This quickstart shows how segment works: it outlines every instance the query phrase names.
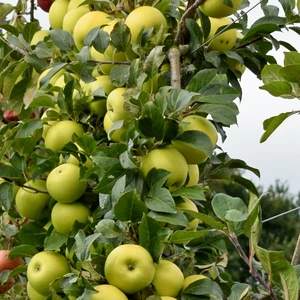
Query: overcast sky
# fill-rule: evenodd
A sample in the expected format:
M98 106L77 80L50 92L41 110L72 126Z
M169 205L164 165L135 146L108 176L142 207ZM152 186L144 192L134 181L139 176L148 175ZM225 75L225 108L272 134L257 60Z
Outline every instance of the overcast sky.
M278 179L289 184L291 193L297 194L300 190L300 135L298 130L300 129L300 116L296 115L289 118L275 131L267 141L261 144L259 142L260 138L264 131L262 126L263 120L280 113L295 110L300 110L299 100L290 100L273 97L265 91L258 89L263 84L250 71L246 71L243 75L241 83L243 90L243 99L239 105L238 125L230 128L226 130L228 138L224 143L219 143L220 147L229 154L230 157L244 160L247 164L260 170L261 174L260 179L250 173L244 174L247 178L252 180L257 184L261 184L266 188ZM285 40L291 43L298 51L300 48L299 36L292 33L283 32L276 35L278 39ZM47 13L38 10L37 17L45 29L49 28ZM274 54L279 64L282 64L284 49L280 49ZM252 19L256 19L261 10L257 8L251 12ZM0 0L0 2L13 4L18 1L6 0ZM274 5L279 6L279 2L274 0Z

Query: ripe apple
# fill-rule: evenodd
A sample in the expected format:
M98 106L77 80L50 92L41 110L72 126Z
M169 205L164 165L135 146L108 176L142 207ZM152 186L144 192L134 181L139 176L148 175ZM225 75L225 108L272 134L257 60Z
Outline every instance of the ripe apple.
M104 12L100 11L90 11L82 16L77 22L74 28L73 34L74 40L76 47L80 50L83 48L84 44L84 40L89 31L96 27L107 24L110 20L109 15Z
M63 29L63 21L64 17L68 11L69 0L55 0L51 6L49 12L49 22L52 29Z
M45 139L47 133L51 126L52 126L60 120L57 118L52 119L51 116L51 114L59 114L59 109L55 108L47 108L43 114L42 113L41 119L43 122L43 130L42 137ZM48 119L50 120L47 120Z
M183 155L179 151L172 147L165 147L167 148L156 149L152 150L146 154L143 158L141 162L140 169L143 176L146 177L148 173L152 168L164 169L172 173L166 182L166 185L170 190L172 192L178 189L183 186L186 180L188 171L188 166L186 161Z
M195 275L190 275L185 278L184 281L182 289L183 292L186 288L188 286L192 283L199 280L207 278L209 278L205 276L200 274L193 274Z
M63 75L65 71L64 69L61 69L50 78L49 83L50 84L53 86L54 86L57 79ZM54 68L52 67L50 67L46 69L39 75L37 82L37 88L40 89L41 87L41 81L48 73L49 72Z
M45 300L46 298L45 296L39 293L35 290L33 288L29 282L30 281L27 281L27 284L26 288L27 294L30 300Z
M107 284L103 284L99 285L92 287L99 292L91 295L90 300L128 300L127 296L120 290L116 287L112 285Z
M78 136L82 136L85 132L83 127L82 125L71 120L63 120L56 123L49 128L45 137L45 147L50 149L55 153L61 150L65 144L72 141L72 138L75 133Z
M37 45L38 43L39 42L44 40L44 38L49 36L50 35L50 31L48 30L39 30L35 32L30 42L30 45L33 46Z
M241 6L242 0L232 0L232 7L227 5L221 0L205 0L199 7L202 12L209 17L218 18L223 18L235 13L239 8Z
M52 4L55 0L37 0L37 4L43 11L48 12L49 12L50 8Z
M107 113L112 121L114 122L118 120L122 120L125 119L129 112L124 109L124 99L123 95L127 90L127 88L123 87L122 87L114 89L108 96L106 105L107 109Z
M16 204L16 208L19 213L22 217L28 218L34 220L38 220L43 218L48 215L48 204L51 198L49 194L47 193L46 182L45 180L38 179L34 180L30 180L23 185L25 186L20 188L16 194L15 200ZM25 187L30 187L35 188L42 191L45 191L45 193L35 191L35 190L27 188Z
M228 57L227 56L226 61L227 63L230 68L241 73L242 75L245 72L246 68L245 64L241 65L240 62L232 58Z
M200 175L199 170L199 168L197 164L189 164L188 167L188 181L186 185L186 187L188 187L193 186L198 184Z
M15 279L13 277L7 280L7 281L0 285L0 294L4 294L5 293L13 287L15 283Z
M130 244L123 244L113 249L109 254L106 259L104 267L104 271L106 279L108 283L117 287L123 292L127 294L133 294L140 291L144 288L150 285L154 277L155 269L154 262L151 256L147 250L140 245Z
M72 230L73 224L77 221L84 224L88 224L91 214L90 210L87 206L82 203L76 201L71 203L63 203L57 202L52 209L51 216L51 220L54 228L58 233L63 234L69 234Z
M71 203L75 201L81 197L85 191L87 187L87 182L83 180L80 180L80 167L74 164L64 163L53 169L49 174L46 180L47 189L52 198L59 202L64 203Z
M193 201L185 197L182 197L182 198L184 202L177 204L176 207L178 211L185 212L186 210L190 210L193 211L198 212L198 208L197 207ZM199 220L197 219L193 219L193 220L189 222L189 229L192 230L196 230L198 226L199 222Z
M116 88L117 87L113 85L109 76L107 75L99 75L97 76L96 76L94 81L91 82L86 84L85 93L88 94L97 95L97 89L103 89L103 91L106 96Z
M152 283L158 295L162 296L166 296L175 297L178 295L182 288L184 280L184 276L180 268L174 263L168 260L162 259L155 265L155 275L153 279Z
M215 35L217 31L220 27L228 25L232 23L231 19L227 17L223 17L225 18L209 18L210 20L211 27L210 32L207 38L208 41L212 38L213 38L210 42L208 46L208 50L211 51L222 51L231 50L234 46L236 42L237 36L237 30L235 29L226 30L226 31L221 33L216 36Z
M27 273L28 280L33 289L38 293L46 296L51 293L50 288L50 283L56 292L61 291L60 286L60 278L71 271L67 259L63 255L57 252L51 251L43 251L34 255L31 259L28 264Z
M70 0L69 3L68 7L68 11L75 9L81 5L81 3L85 2L85 0Z
M133 44L135 43L140 32L143 27L144 31L144 32L151 28L155 28L156 29L161 26L165 28L167 27L167 23L166 19L162 13L159 10L152 6L140 6L131 11L127 17L125 21L125 24L129 27L131 34L131 43Z
M90 48L90 58L92 59L101 63L99 67L98 67L101 72L105 75L109 75L111 70L115 65L110 63L109 64L105 64L100 62L105 62L110 61L110 60L105 54L98 52L92 45Z
M89 7L88 5L84 5L68 11L64 17L63 22L62 29L65 30L71 34L73 34L74 28L77 22L82 16L90 11Z
M196 115L190 115L182 118L182 123L190 123L182 130L185 131L194 130L203 132L208 135L212 143L213 148L215 147L218 139L218 135L216 129L211 122L207 119L203 117ZM185 158L188 164L200 164L207 160L207 156L202 150L194 148L188 144L178 140L173 140L172 145L179 151L180 151Z
M15 258L11 259L8 257L10 252L10 250L0 250L0 273L4 271L5 270L13 270L17 267L23 264L23 262L22 258Z
M14 111L15 110L9 109L5 111L4 110L3 117L4 121L7 123L17 121L19 121L19 114Z
M122 127L111 132L110 131L109 139L112 141L116 142L120 142L121 140L121 135L127 130L126 127L122 126ZM108 134L110 129L114 123L110 118L107 112L104 117L103 124L105 132Z

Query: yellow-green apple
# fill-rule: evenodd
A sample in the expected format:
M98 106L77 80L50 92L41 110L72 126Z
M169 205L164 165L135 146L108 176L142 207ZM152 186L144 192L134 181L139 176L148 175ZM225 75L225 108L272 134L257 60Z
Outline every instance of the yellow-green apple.
M182 198L184 202L182 202L176 205L177 210L183 212L185 212L186 210L195 211L193 212L198 212L198 208L197 207L193 201L185 197L182 197ZM195 218L193 220L189 222L189 229L192 230L196 230L198 226L199 222L199 220Z
M158 295L162 296L166 296L177 297L182 288L184 280L184 276L180 268L174 263L168 260L160 259L158 263L155 266L155 275L153 279L152 283Z
M101 72L105 75L109 75L111 70L115 65L111 63L102 63L104 62L108 62L111 60L105 56L105 54L98 52L92 45L90 48L90 58L100 63L99 67L98 67Z
M93 294L90 296L90 300L128 300L127 296L119 289L116 287L112 285L106 284L103 284L95 286L93 288L98 291L97 293Z
M242 0L231 0L232 5L231 6L227 5L221 0L205 0L199 7L202 12L209 17L218 18L223 18L235 13L239 8L241 6Z
M30 45L33 46L38 44L38 42L43 41L46 36L47 38L50 34L50 31L48 30L39 30L35 32L31 40Z
M59 109L55 108L47 108L43 114L42 113L41 119L43 122L43 130L42 137L45 139L47 133L50 127L59 121L59 119L53 119L50 117L51 113L56 114L56 113L58 114L59 113Z
M151 28L155 28L156 29L161 26L165 27L166 28L167 27L167 23L166 19L162 13L159 10L152 6L140 6L131 11L127 17L125 21L125 24L129 27L131 34L131 44L135 43L138 36L143 27L144 31L144 32Z
M45 300L46 298L46 296L39 293L35 290L33 288L29 282L30 281L27 281L27 285L26 288L27 294L30 300Z
M123 94L127 91L127 88L123 87L119 87L110 92L107 98L107 103L106 101L107 107L107 113L111 120L111 121L115 122L116 121L125 119L129 112L124 109L124 98Z
M104 117L103 123L104 129L107 134L109 134L109 139L112 141L116 142L120 142L121 140L121 135L127 130L126 127L122 126L122 127L115 130L109 133L110 128L111 128L114 123L110 118L107 112Z
M207 278L209 278L205 276L200 274L193 274L195 275L190 275L185 278L184 281L182 289L183 292L186 288L188 286L192 283L199 280Z
M47 191L46 184L45 180L38 179L34 180L31 180L25 183L23 187L20 188L16 194L15 200L16 204L16 208L19 213L22 217L28 218L34 220L38 220L43 218L47 216L48 212L48 205L51 198Z
M84 0L70 0L69 3L68 7L68 11L75 9L80 6L81 6L82 3L86 1Z
M140 165L140 169L143 176L146 177L149 172L152 168L160 169L164 169L170 172L170 177L166 180L166 185L170 190L172 192L178 189L183 186L186 180L188 171L188 166L186 161L183 155L179 151L172 147L164 147L166 148L154 149L149 152L143 157Z
M75 201L71 203L63 203L57 202L52 209L51 214L51 220L54 228L58 233L63 234L69 234L72 230L73 225L77 220L79 223L88 224L91 214L90 210L87 206L80 202Z
M54 152L57 152L61 150L65 144L72 141L73 135L76 134L77 136L81 136L85 133L83 126L80 124L74 121L70 120L63 120L56 123L49 128L45 137L45 147L50 149Z
M227 63L230 68L241 73L242 75L245 72L246 68L246 67L243 63L243 66L239 61L229 57L227 57L226 60Z
M74 144L77 148L79 153L84 154L86 158L86 162L85 160L84 164L87 168L91 168L93 164L89 157L85 155L85 154L82 148L75 143ZM80 164L80 162L77 157L72 154L71 153L67 159L66 159L65 163L72 164L79 166ZM61 154L60 159L61 157L60 163L63 163L63 157Z
M209 18L211 26L211 28L208 36L206 40L210 40L212 38L208 45L208 50L213 51L222 51L231 50L234 46L236 42L237 36L237 31L238 30L234 29L227 30L219 34L219 32L215 37L215 35L217 31L220 27L229 25L233 22L230 18L226 17L222 18Z
M76 165L64 163L58 166L51 171L48 176L46 182L47 189L52 198L59 202L64 203L71 203L75 201L81 197L84 193L87 187L87 182L80 179L80 167Z
M24 263L21 257L10 259L9 256L10 250L0 250L0 273L4 271L5 270L13 270Z
M52 4L49 11L49 22L52 29L62 29L63 27L63 20L68 10L69 0L55 0Z
M73 34L74 40L76 47L80 50L83 48L84 44L84 40L88 33L88 32L94 28L107 24L110 20L109 15L104 12L100 11L90 11L82 16L77 22L74 28Z
M62 277L63 276L71 271L67 259L63 255L58 252L50 251L41 251L32 257L28 264L27 273L28 280L33 289L38 293L46 296L51 293L50 286L56 291L61 291L60 284Z
M49 83L50 84L53 86L54 86L57 79L63 75L65 71L64 69L61 69L50 78ZM54 68L52 67L48 67L50 68L45 69L39 76L37 80L37 87L38 89L41 88L41 81L48 73L49 72Z
M142 88L142 90L148 93L156 93L158 90L158 80L161 74L159 73L155 75L154 76L154 77L150 79L143 83Z
M154 277L155 269L154 261L149 253L146 249L139 245L133 244L123 244L113 249L109 254L106 259L104 266L104 271L106 279L108 283L117 287L123 292L127 294L133 294L140 291L144 288L150 285Z
M89 6L87 5L83 5L69 11L68 11L64 17L63 22L62 29L65 30L71 34L73 34L74 28L77 22L82 16L90 11Z
M218 139L217 131L213 124L207 119L201 116L195 115L190 115L182 118L182 124L187 123L188 125L183 128L183 132L193 130L202 132L206 134L210 138L213 148L215 147ZM173 140L172 143L173 147L174 147L183 154L188 164L200 164L207 160L208 156L203 151L192 146L182 141L177 140Z
M188 187L193 186L198 184L200 176L199 169L198 165L196 164L189 164L188 167L188 182L186 183L186 187Z

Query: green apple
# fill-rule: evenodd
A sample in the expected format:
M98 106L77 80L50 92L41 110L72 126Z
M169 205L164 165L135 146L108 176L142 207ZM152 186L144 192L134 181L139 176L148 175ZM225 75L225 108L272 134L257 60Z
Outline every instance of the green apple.
M186 183L186 187L194 186L198 184L200 176L199 169L198 165L196 164L189 164L188 167L188 182Z
M27 281L27 285L26 288L27 294L30 300L45 300L46 298L46 296L39 293L35 290L33 288L29 282L30 281Z
M215 147L218 139L217 131L213 124L207 119L201 116L195 115L190 115L182 118L182 124L187 123L189 124L183 128L183 131L187 131L192 130L200 131L206 134L210 139L212 143L213 148ZM177 140L173 140L172 145L179 151L180 151L185 158L188 164L200 164L207 160L207 156L202 150L194 148L186 143L182 141Z
M125 21L125 24L129 27L131 34L131 42L132 44L136 42L138 36L142 28L144 29L144 32L151 28L155 28L156 29L161 26L165 27L166 28L167 27L167 23L166 19L162 13L159 10L152 6L140 6L131 11L127 17Z
M69 0L55 0L52 4L49 11L49 22L52 29L62 29L63 27L63 21L64 17L68 11Z
M82 3L86 1L84 0L70 0L69 3L68 7L68 11L75 9L80 6L81 6Z
M57 79L63 75L65 71L66 70L62 69L57 72L50 78L49 83L50 84L53 86L54 86ZM41 81L48 73L49 72L54 68L52 67L50 67L46 69L39 75L37 82L37 88L40 89L41 87Z
M231 0L232 4L232 6L227 5L221 0L205 0L199 7L202 12L209 17L218 18L223 18L235 13L239 8L241 6L242 0Z
M106 279L108 283L117 287L123 292L127 294L133 294L140 291L144 288L150 285L154 277L155 269L154 261L149 253L146 249L139 245L131 244L123 244L113 249L109 254L106 259L104 267L104 271Z
M73 135L76 134L77 136L81 136L85 133L83 126L80 124L74 121L70 120L63 120L56 123L49 128L45 137L45 147L50 149L54 152L56 153L62 149L65 144L72 141Z
M43 251L34 255L31 259L28 264L27 273L28 280L33 289L38 293L45 296L50 295L50 284L56 292L61 291L60 285L61 277L70 272L71 271L67 260L63 255L57 252L51 251Z
M50 34L50 31L48 30L39 30L35 32L31 40L30 45L33 46L37 45L39 43L37 42L43 41L46 36L47 38Z
M185 197L182 197L182 198L184 202L182 202L176 205L177 210L183 212L185 212L186 210L195 211L193 212L198 212L198 208L197 207L193 201ZM196 230L198 226L199 222L199 220L197 219L193 219L193 220L189 222L189 229L192 230Z
M114 89L108 96L107 99L106 107L107 105L107 113L112 121L114 122L118 120L124 120L129 113L129 112L124 109L124 99L123 95L127 90L127 88L123 87L122 87Z
M80 167L73 164L69 164L65 163L60 165L52 170L49 174L46 180L47 189L52 198L59 202L64 203L71 203L75 201L81 197L84 193L87 187L87 182L83 180L80 180Z
M108 132L114 123L110 118L110 117L107 112L104 117L103 124L105 132L108 134L109 133L109 134L109 139L112 141L116 142L120 142L121 140L121 135L127 130L126 127L122 126L122 127L111 132L110 133Z
M99 285L92 287L99 292L91 295L90 300L128 300L127 296L120 290L116 287L112 285L107 284L103 284Z
M193 274L195 275L190 275L185 278L184 281L182 289L183 292L186 288L188 286L192 283L199 280L207 278L209 278L205 276L200 274Z
M152 283L158 295L163 296L177 297L182 288L184 280L184 276L180 268L174 263L168 260L162 259L155 265L155 275Z
M96 76L94 81L91 82L86 84L86 90L85 90L87 94L97 94L97 89L102 89L106 96L116 88L117 87L113 85L109 76L107 75L99 75L97 76Z
M16 208L19 213L22 217L28 218L34 220L38 220L43 218L47 216L48 212L48 205L51 198L47 191L46 184L46 180L37 179L35 181L31 180L25 183L24 186L20 188L16 194L15 200L16 204ZM34 189L26 188L27 187L31 187L45 192L38 192Z
M94 28L104 25L111 21L109 15L104 12L100 11L90 11L82 16L77 22L74 28L73 34L74 40L76 47L80 50L83 48L84 44L84 40L89 31L93 29Z
M188 171L188 166L186 161L183 155L179 151L172 147L165 147L167 148L154 149L147 153L142 159L140 167L141 172L144 178L149 172L152 168L163 169L167 170L171 173L170 177L166 180L166 185L170 190L172 192L178 189L183 186L186 180Z
M91 214L90 210L87 206L82 203L76 201L71 203L63 203L57 202L52 209L51 216L51 220L54 228L58 233L63 234L69 234L72 230L73 225L77 220L79 223L88 224Z
M225 18L209 18L210 20L211 27L207 40L213 39L209 42L208 46L208 50L211 51L222 51L231 50L234 46L236 42L237 36L237 31L238 30L234 29L227 30L215 36L216 33L219 28L223 26L226 26L232 23L231 19L227 17L223 17Z
M239 61L229 57L227 57L226 60L227 63L230 68L241 73L242 75L245 72L246 68L247 67L243 64L242 66L241 63Z
M62 29L65 30L71 34L73 34L74 28L77 22L82 16L90 11L89 6L87 5L83 5L69 11L68 11L64 17L63 22Z
M86 162L85 160L84 164L87 168L91 168L93 164L89 157L85 155L85 154L82 148L75 143L74 143L80 153L84 154L86 157ZM79 166L80 164L80 162L72 153L65 162L65 163L72 164ZM63 157L61 154L60 159L61 157L60 163L63 163Z

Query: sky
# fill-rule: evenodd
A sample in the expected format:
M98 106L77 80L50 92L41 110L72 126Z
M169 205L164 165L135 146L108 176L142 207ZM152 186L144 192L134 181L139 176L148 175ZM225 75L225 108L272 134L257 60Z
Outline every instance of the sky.
M237 102L240 113L238 116L238 124L226 129L227 139L223 144L220 140L218 144L231 158L244 160L249 166L259 169L261 174L260 179L254 174L247 172L243 175L255 183L255 184L262 185L265 189L279 180L288 184L290 192L295 195L300 191L300 135L298 131L300 128L300 116L295 115L285 120L279 128L264 143L260 143L260 138L263 133L263 121L266 119L284 112L295 110L300 110L300 105L299 100L293 99L288 100L271 96L268 92L258 89L263 83L247 69L242 77L241 84L243 91L243 97L241 102ZM300 40L298 35L285 31L276 35L277 38L289 42L298 50L300 50ZM38 9L36 16L40 21L44 29L49 29L48 14ZM272 53L277 60L278 64L282 65L284 48ZM251 11L249 18L255 20L260 12L260 8L256 8ZM0 0L1 3L9 3L13 4L17 2L16 0ZM280 6L279 2L274 0L273 5Z

